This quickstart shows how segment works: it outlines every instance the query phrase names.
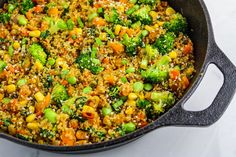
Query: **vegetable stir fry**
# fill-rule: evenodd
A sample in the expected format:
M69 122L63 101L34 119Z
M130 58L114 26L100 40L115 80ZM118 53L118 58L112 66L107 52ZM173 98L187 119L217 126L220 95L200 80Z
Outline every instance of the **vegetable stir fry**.
M147 125L152 122L171 108L177 100L181 98L188 87L195 71L194 66L193 45L187 34L188 28L186 18L169 6L167 2L158 0L73 0L69 1L61 0L9 0L0 11L0 129L5 132L18 138L41 144L68 146L88 144L105 141L123 136Z

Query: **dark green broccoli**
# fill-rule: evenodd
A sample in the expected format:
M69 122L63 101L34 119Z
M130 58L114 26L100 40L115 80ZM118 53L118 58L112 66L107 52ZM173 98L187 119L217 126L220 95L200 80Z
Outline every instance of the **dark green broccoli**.
M34 7L34 4L32 0L23 0L21 4L21 7L20 11L22 14L26 14L28 11L29 10Z
M112 9L109 13L104 15L104 17L106 20L107 21L112 23L117 24L120 22L119 17L119 15L116 9L114 8L112 8Z
M137 107L141 108L142 109L148 108L146 107L151 104L151 102L147 100L143 99L145 100L138 100L137 103Z
M76 59L76 63L78 63L80 69L86 69L90 70L93 74L97 74L104 70L105 69L101 66L100 65L100 61L97 59L91 57L91 53L83 53Z
M133 21L134 22L140 21L141 22L144 24L148 25L152 23L152 19L150 15L149 14L149 13L151 10L150 6L144 6L142 7L136 11L131 14L131 18Z
M177 33L181 32L185 33L187 29L187 23L186 18L181 15L180 13L175 13L177 14L172 15L172 19L168 22L165 22L163 26L166 29L170 32L174 32L175 34L179 34Z
M151 99L157 103L162 105L163 107L171 105L175 103L175 101L174 94L168 91L165 91L161 92L152 92L151 97Z
M117 86L112 86L114 87L110 87L109 90L108 95L113 98L117 97L119 94L119 87Z
M122 42L125 46L125 50L128 55L133 56L137 54L137 50L138 46L143 46L142 37L142 35L132 38L130 38L126 33L123 37L123 41Z
M40 36L42 39L46 39L50 34L51 33L47 30L43 32L41 32Z
M34 58L38 60L44 65L46 63L47 55L44 50L42 46L36 43L35 43L31 45L28 50L33 57Z
M150 45L146 45L145 49L146 51L146 53L149 59L151 59L155 58L158 54L158 50L152 46Z
M9 22L11 17L12 16L8 13L3 13L1 14L0 15L0 23L3 23L4 24Z
M7 63L1 60L0 61L0 73L4 70L7 65Z
M156 41L154 45L154 47L158 48L159 52L163 55L164 55L170 52L174 47L175 38L176 38L175 34L171 32L169 32L165 34L160 36Z
M163 56L157 63L151 66L151 67L144 71L145 70L141 71L141 73L142 77L146 80L145 81L152 83L159 83L166 80L167 79L169 75L168 76L169 72L169 68L168 63L170 62L170 58L167 56Z
M53 100L60 103L62 101L64 101L68 99L69 97L65 87L62 85L58 84L56 85L55 85L52 91L52 95L51 95Z
M20 134L16 134L16 136L15 134L16 138L23 140L28 141L32 138L26 135Z
M100 17L104 17L104 9L101 7L97 9L97 12Z
M74 112L71 108L71 107L75 102L77 98L78 97L73 97L69 99L62 103L63 104L61 108L63 113L65 113L69 115L73 115Z
M160 0L138 0L139 3L147 4L152 5L159 4L160 2Z
M13 124L10 118L6 118L2 120L3 122L3 126L7 127L11 124Z
M86 104L88 100L87 97L81 96L83 97L78 97L75 102L77 110L78 109L82 109L82 107Z
M40 128L39 135L44 138L51 139L55 137L55 133L49 130Z

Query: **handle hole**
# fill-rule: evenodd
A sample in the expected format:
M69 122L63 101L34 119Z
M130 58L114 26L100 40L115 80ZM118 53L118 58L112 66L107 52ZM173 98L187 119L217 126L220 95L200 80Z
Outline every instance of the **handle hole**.
M213 101L221 87L222 87L224 79L224 77L222 73L214 64L210 64L208 67L208 68L204 77L200 84L194 93L184 105L184 109L190 111L200 111L205 109L209 107Z

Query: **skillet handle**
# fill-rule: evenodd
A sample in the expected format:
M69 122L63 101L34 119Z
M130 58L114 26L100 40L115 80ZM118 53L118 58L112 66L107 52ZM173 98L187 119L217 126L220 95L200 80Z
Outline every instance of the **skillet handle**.
M211 64L211 63L216 65L224 75L224 82L222 86L214 100L210 106L204 110L200 111L187 111L180 105L175 106L175 107L160 118L160 121L156 121L156 127L161 126L175 125L176 126L180 125L185 126L207 126L211 125L217 121L222 115L228 106L235 93L236 85L236 68L233 64L227 57L220 49L216 44L213 44L210 50L208 58L208 63Z

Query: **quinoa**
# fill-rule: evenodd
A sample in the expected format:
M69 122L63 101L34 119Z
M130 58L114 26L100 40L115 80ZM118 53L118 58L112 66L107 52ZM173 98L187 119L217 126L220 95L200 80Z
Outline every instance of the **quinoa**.
M130 1L126 0L109 0L91 1L73 0L69 1L43 0L14 0L6 2L0 12L0 129L5 132L20 139L41 144L64 146L69 146L96 143L109 140L123 136L147 125L155 120L167 111L181 98L188 87L195 71L194 66L193 43L187 34L188 28L186 18L169 6L167 2L156 0L151 1L147 0Z

